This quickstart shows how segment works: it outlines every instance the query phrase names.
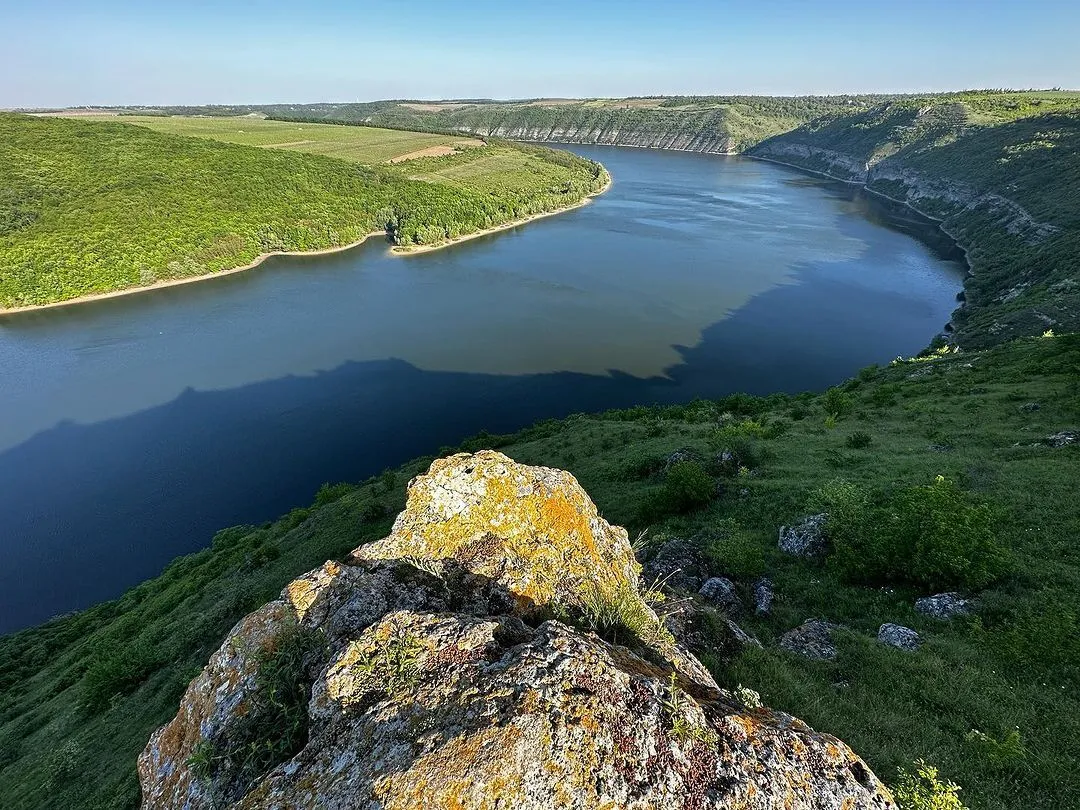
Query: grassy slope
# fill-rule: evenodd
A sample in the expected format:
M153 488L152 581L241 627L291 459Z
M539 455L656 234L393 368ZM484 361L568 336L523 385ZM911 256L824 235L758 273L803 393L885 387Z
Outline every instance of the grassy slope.
M711 455L727 443L717 431L753 415L775 437L749 439L758 458L753 475L724 480L724 494L705 509L652 522L650 535L695 537L712 554L714 572L734 576L744 589L761 572L773 576L780 597L772 617L743 622L765 642L765 649L713 664L721 681L757 688L770 703L850 742L888 780L899 765L924 756L961 784L972 808L1065 808L1080 791L1080 665L1080 548L1075 544L1080 517L1074 486L1080 478L1080 447L1052 449L1038 444L1040 437L1080 422L1080 336L1023 339L986 351L867 370L842 388L854 407L832 428L826 427L826 396L737 398L665 408L646 408L546 422L509 437L480 437L462 444L465 449L495 446L520 461L565 467L576 474L608 519L640 530L639 505L663 483L658 463L676 448L689 446ZM269 599L292 577L385 532L403 501L404 483L431 460L420 459L368 482L328 490L311 510L298 510L274 524L224 531L207 550L178 559L162 574L114 601L0 640L0 807L135 807L134 759L152 729L174 714L182 689L235 619ZM912 589L852 586L840 582L832 569L785 556L775 549L776 528L804 512L809 491L837 476L872 487L928 483L941 473L997 506L997 529L1013 560L1009 575L982 594L979 618L940 624L914 614ZM776 636L811 615L846 623L836 663L811 663L775 649ZM910 656L876 644L872 635L884 620L909 624L924 633L928 644ZM1016 727L1025 752L1006 756L966 739L972 728L1000 739ZM869 448L851 449L845 439L858 430L872 435ZM948 443L952 451L936 452L929 445ZM1041 404L1034 412L1020 407L1033 400Z
M156 132L122 123L0 115L0 308L47 303L210 273L246 264L262 253L278 250L315 250L348 244L389 226L398 244L434 244L526 216L572 205L603 185L606 176L597 164L560 152L505 143L442 158L429 158L391 166L362 165L313 154L223 143ZM379 130L370 144L373 164L383 160L390 146ZM439 173L454 167L465 181L444 183Z

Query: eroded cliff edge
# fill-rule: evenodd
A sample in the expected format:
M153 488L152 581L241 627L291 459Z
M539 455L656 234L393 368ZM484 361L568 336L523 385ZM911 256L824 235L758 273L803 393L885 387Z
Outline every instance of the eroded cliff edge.
M495 451L444 458L410 483L407 504L387 538L357 549L345 564L329 562L287 585L280 597L239 622L185 693L176 718L154 734L138 762L144 808L200 807L545 808L892 808L891 796L861 759L841 741L718 686L705 668L668 633L640 585L640 569L624 529L608 525L574 477L564 471L520 465Z

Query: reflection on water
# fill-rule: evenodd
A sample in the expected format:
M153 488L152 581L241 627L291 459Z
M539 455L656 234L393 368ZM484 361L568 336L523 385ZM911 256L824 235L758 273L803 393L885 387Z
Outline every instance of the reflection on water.
M962 267L910 235L931 239L937 230L845 188L744 159L575 146L608 166L617 181L610 192L585 208L448 249L407 258L389 257L382 242L329 256L274 259L251 272L182 287L0 321L0 360L6 373L0 405L0 544L9 563L0 571L0 632L110 596L154 573L174 555L202 547L221 525L266 519L302 502L325 480L356 479L481 429L510 430L542 417L650 401L676 401L737 391L800 390L835 383L861 366L920 349L949 317Z

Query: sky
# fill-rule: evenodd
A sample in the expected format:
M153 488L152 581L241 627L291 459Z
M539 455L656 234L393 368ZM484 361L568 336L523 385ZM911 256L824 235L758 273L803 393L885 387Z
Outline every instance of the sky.
M758 94L793 95L868 92L912 92L992 87L1080 89L1080 3L1075 0L895 0L888 2L841 0L546 0L524 3L491 0L382 2L259 0L238 1L102 0L0 0L0 108L94 105L252 103L462 98L606 97L664 94Z

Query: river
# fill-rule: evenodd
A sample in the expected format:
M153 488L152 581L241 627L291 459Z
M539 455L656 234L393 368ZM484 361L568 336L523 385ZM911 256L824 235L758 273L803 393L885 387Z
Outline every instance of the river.
M0 633L109 598L157 572L173 557L205 546L219 527L268 520L310 500L323 481L357 480L480 431L507 432L543 418L641 403L683 401L741 391L760 393L825 388L870 364L917 352L944 326L965 272L958 251L933 225L906 211L845 186L745 158L573 145L572 150L605 163L616 181L609 192L580 209L430 253L394 258L379 239L342 253L312 257L276 257L249 272L132 296L0 318L0 556Z

